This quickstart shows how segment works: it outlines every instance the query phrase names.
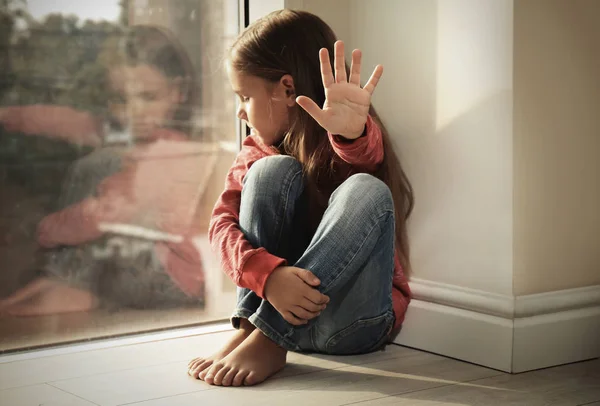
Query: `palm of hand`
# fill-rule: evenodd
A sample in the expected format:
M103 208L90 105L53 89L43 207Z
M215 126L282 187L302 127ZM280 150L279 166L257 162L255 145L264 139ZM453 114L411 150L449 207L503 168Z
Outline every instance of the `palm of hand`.
M323 48L319 53L321 72L326 99L322 109L312 100L305 96L298 96L297 103L308 113L325 129L330 133L340 135L348 139L358 138L363 132L368 115L372 94L383 72L383 68L380 64L376 67L366 85L360 88L361 52L357 49L352 52L352 62L349 81L347 76L344 58L344 45L342 41L337 41L335 45L334 63L335 67L335 78L333 73L327 49Z
M368 115L371 96L368 91L350 83L346 82L344 83L334 83L325 91L326 99L322 111L323 111L322 120L327 131L333 134L346 135L359 134L363 132L364 126Z

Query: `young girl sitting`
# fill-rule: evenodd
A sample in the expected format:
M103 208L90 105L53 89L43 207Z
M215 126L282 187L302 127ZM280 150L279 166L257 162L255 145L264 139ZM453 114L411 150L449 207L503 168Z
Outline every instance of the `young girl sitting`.
M240 97L238 116L252 129L227 176L225 189L215 207L209 231L212 247L219 254L223 268L238 286L238 300L231 322L238 331L219 353L207 358L196 358L188 365L188 374L213 385L234 386L258 384L285 366L287 350L345 355L365 353L382 349L403 321L410 297L406 276L409 266L406 220L413 206L412 189L393 150L387 134L370 104L372 94L382 74L382 66L377 66L365 87L360 86L361 51L353 51L349 78L344 60L344 45L320 18L305 12L283 10L271 14L251 25L232 46L228 63L228 72L233 89Z

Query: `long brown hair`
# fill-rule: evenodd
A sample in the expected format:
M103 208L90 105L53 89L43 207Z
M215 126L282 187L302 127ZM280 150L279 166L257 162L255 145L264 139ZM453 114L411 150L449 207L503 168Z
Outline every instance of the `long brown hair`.
M275 84L286 74L291 75L294 81L296 96L305 95L322 107L325 101L325 92L322 84L318 54L320 48L327 48L333 65L334 45L337 39L333 31L322 19L308 12L281 10L272 13L255 22L245 30L232 46L230 58L231 67L239 73L259 77ZM290 127L278 148L280 152L297 158L303 165L311 207L311 220L320 221L330 195L354 170L335 154L324 129L307 113L301 107L295 107L290 114ZM383 136L384 160L374 175L386 183L392 193L395 209L395 240L401 264L406 272L410 272L409 247L406 226L406 221L412 210L414 202L412 188L393 149L387 130L371 105L369 112L380 128Z

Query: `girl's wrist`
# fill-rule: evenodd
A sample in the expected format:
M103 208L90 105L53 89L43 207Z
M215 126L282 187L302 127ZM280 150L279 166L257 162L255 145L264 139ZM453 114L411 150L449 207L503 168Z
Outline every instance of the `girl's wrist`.
M355 140L356 139L366 136L367 130L366 123L363 128L362 132L358 133L350 134L345 134L347 135L340 134L337 139L343 142L351 142Z

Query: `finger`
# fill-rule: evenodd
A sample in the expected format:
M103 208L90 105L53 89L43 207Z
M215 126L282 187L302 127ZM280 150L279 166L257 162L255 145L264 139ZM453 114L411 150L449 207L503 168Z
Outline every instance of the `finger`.
M347 83L347 78L345 62L344 49L344 44L342 40L337 40L334 46L334 53L335 75L335 81L338 83Z
M297 326L306 324L307 322L306 320L302 320L294 315L293 313L289 312L288 311L286 315L284 318L286 321L293 325L295 325Z
M311 99L305 96L300 96L296 98L296 102L312 117L316 120L319 125L323 126L323 122L324 114L323 110Z
M318 305L320 305L327 304L329 301L329 297L320 293L319 291L315 289L311 289L310 291L306 292L305 291L304 297L314 303Z
M311 286L315 286L315 287L320 285L320 281L313 273L308 270L302 269L298 269L297 267L297 270L296 275L306 283Z
M300 304L300 306L308 311L315 313L324 310L326 306L324 305L316 304L309 300L305 298L304 298Z
M319 52L320 65L322 78L324 88L328 89L327 88L332 85L335 81L333 74L329 57L329 53L326 48L322 48Z
M374 70L370 78L364 88L366 90L372 95L382 75L383 71L383 66L381 65L377 65Z
M360 86L360 78L361 64L362 54L359 49L355 49L352 53L352 58L350 78L349 82L355 85Z
M304 320L311 320L320 315L320 312L311 312L299 306L294 306L292 310L292 313L297 317Z

